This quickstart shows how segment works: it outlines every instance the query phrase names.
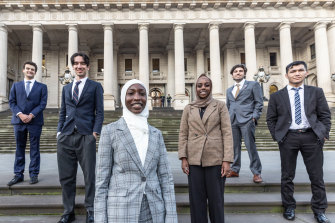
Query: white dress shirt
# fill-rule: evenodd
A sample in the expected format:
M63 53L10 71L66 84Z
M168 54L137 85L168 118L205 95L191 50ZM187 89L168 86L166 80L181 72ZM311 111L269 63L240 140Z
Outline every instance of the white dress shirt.
M29 80L25 78L24 77L25 90L27 86L27 81L28 81L32 82L30 84L30 91L31 91L35 82L35 79Z
M245 82L245 79L242 80L242 81L238 83L236 82L235 81L234 86L232 92L232 93L234 97L237 90L237 88L236 84L239 84L240 85L239 88L241 90Z
M296 92L293 88L295 88L287 84L287 88L289 96L291 111L292 118L292 122L289 129L300 129L309 128L311 127L309 122L308 121L305 113L304 104L304 86L303 84L299 87L301 88L299 91L300 100L301 110L301 117L302 121L299 125L295 123L295 92Z
M72 87L72 96L73 98L73 93L75 86L78 81L81 81L81 82L78 86L79 91L78 94L78 100L79 100L85 84L87 79L87 77L86 77L82 79L80 79L77 81L78 80L74 79Z

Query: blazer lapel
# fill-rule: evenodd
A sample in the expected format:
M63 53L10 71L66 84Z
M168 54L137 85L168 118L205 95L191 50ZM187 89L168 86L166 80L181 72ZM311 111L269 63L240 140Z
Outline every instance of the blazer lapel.
M245 81L237 96L236 98L238 98L243 91L244 90L246 89L248 85L248 81Z
M78 104L80 103L86 92L89 87L90 83L90 81L88 78L86 81L83 89L79 99Z
M157 146L159 146L159 142L157 141L158 137L157 132L154 128L149 125L149 138L148 147L144 164L144 171L148 171L147 170L151 161L154 157L154 155L156 151Z
M216 102L212 103L214 102L210 103L208 107L206 109L202 119L203 124L205 124L210 115L211 115L216 108L217 104Z
M206 129L202 120L200 116L199 109L198 107L191 106L191 116L197 117L195 119L196 121L202 129L206 132Z
M118 129L120 132L119 138L122 144L126 149L129 154L132 158L134 162L140 170L141 171L144 173L143 167L137 150L136 146L129 129L123 117L119 124Z
M290 101L287 89L287 86L283 88L280 92L280 94L283 99L283 101L286 106L288 111L289 111L290 117L292 116L291 111Z
M230 99L235 101L235 98L233 94L232 95L232 91L234 87L234 85L228 89L228 95L227 95Z

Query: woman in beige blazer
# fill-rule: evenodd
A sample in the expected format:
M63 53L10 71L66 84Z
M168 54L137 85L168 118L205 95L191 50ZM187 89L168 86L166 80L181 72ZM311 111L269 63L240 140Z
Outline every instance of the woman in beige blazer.
M228 111L224 102L212 98L212 82L205 74L201 74L197 80L196 87L197 100L186 106L183 112L180 127L178 151L179 159L182 159L182 169L184 173L188 175L190 205L191 213L191 223L201 223L208 222L207 209L207 200L209 208L209 215L211 223L224 223L224 188L226 176L230 168L230 163L233 162L233 143L231 125Z

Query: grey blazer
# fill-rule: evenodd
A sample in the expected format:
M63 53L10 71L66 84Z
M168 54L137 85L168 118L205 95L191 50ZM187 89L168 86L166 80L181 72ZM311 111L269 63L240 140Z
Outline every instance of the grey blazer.
M263 105L262 92L260 85L254 81L248 81L246 80L242 88L239 92L235 100L233 93L232 95L233 86L227 89L226 98L226 104L229 111L231 123L235 123L234 122L236 118L237 122L242 124L250 121L253 117L256 121L259 119L262 112Z
M142 164L132 137L130 132L124 119L120 118L119 120L103 127L99 145L96 172L96 188L94 206L94 214L95 222L104 223L138 223L141 205L144 191L147 197L152 217L154 223L177 223L177 218L174 185L171 170L168 162L166 149L161 132L157 129L149 125L149 142L144 167Z

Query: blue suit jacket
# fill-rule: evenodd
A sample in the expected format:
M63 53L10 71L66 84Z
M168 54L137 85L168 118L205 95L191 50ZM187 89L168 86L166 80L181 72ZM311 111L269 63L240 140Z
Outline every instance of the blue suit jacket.
M66 135L69 135L73 133L75 126L76 126L79 133L83 135L92 135L94 131L100 134L103 122L104 117L103 94L103 89L100 83L87 79L77 105L75 103L72 98L72 86L73 82L63 87L61 107L59 116L58 129L57 131L62 133Z
M14 125L25 125L17 115L17 113L21 112L27 115L31 113L35 116L29 124L30 125L37 125L41 126L44 124L43 111L45 109L47 102L47 87L45 84L35 81L35 82L28 97L26 95L24 81L20 81L13 84L12 88L11 88L9 101L10 109L12 110L13 114L11 122Z

